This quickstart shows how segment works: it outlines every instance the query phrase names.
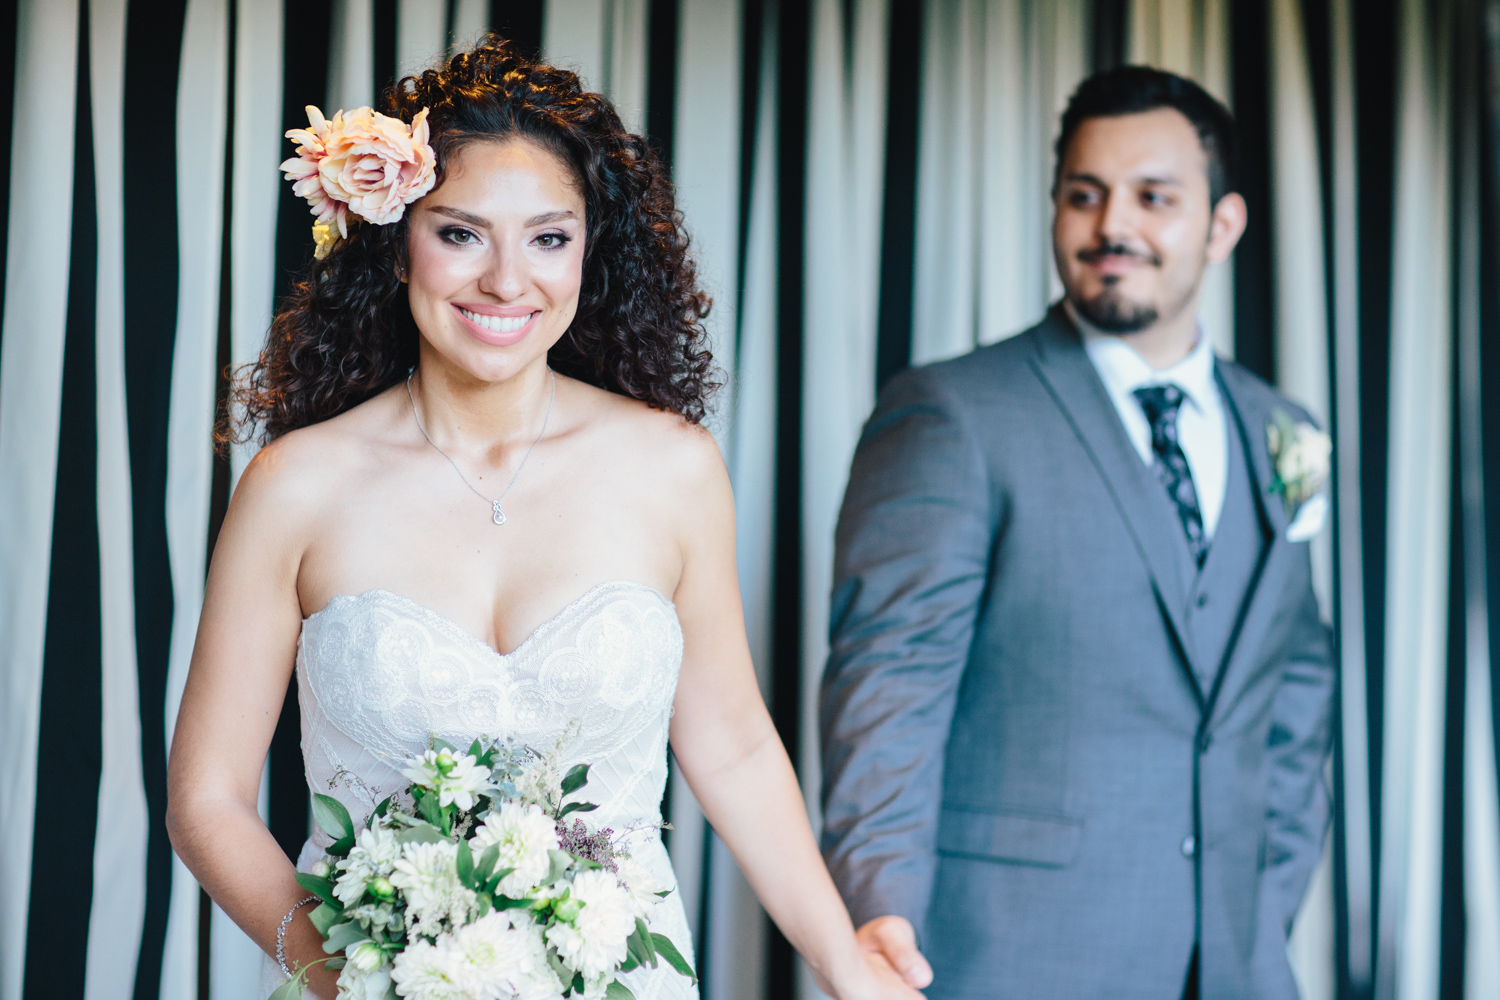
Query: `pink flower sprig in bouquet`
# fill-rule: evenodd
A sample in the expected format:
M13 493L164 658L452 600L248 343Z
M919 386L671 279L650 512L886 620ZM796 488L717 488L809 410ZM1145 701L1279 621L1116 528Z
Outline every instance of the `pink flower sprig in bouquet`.
M418 113L410 124L364 107L338 112L329 121L317 107L308 105L309 128L287 130L286 137L298 143L296 154L279 165L293 185L294 194L306 198L317 221L314 228L318 260L326 256L337 238L347 238L350 216L383 226L400 220L407 206L429 192L435 184L435 154L430 144L426 108Z

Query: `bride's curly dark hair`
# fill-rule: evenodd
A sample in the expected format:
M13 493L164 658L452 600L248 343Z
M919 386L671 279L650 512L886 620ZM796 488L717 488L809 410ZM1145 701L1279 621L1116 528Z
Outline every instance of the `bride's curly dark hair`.
M402 78L385 96L385 113L409 123L426 107L439 185L453 156L468 143L524 137L548 149L572 168L585 200L586 247L576 319L549 353L549 364L559 372L700 423L707 398L718 385L702 322L712 302L701 290L667 171L642 137L628 132L610 102L601 94L584 91L577 74L525 58L510 43L493 36L416 77ZM418 335L399 276L407 257L407 220L388 225L361 222L298 282L275 316L259 361L240 370L216 437L221 446L251 438L258 427L262 442L339 414L402 380L416 360Z

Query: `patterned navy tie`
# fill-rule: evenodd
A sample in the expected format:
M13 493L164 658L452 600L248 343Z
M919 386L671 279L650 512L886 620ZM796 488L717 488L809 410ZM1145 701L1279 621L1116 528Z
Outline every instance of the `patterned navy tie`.
M1155 460L1152 467L1176 507L1191 552L1198 566L1202 568L1208 548L1200 507L1190 468L1179 441L1177 417L1185 396L1179 386L1168 384L1135 389L1134 394L1151 426L1152 444Z

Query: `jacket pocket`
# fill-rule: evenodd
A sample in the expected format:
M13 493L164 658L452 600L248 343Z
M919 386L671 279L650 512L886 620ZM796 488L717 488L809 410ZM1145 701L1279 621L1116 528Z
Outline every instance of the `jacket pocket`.
M1081 841L1083 821L1064 817L1046 817L1014 812L982 812L944 807L940 817L937 844L939 854L1058 868L1068 865L1076 856Z

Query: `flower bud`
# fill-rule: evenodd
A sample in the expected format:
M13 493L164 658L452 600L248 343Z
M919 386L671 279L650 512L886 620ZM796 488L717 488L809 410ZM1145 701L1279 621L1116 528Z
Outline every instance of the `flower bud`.
M348 963L363 972L371 972L383 965L385 957L383 950L373 940L363 940L348 947L345 952Z
M553 912L556 918L562 921L570 923L576 920L581 913L582 905L579 901L568 896L553 903Z
M395 897L395 888L385 876L377 876L369 882L368 891L379 900L390 901Z
M311 874L320 878L327 878L331 877L333 870L332 866L325 860L321 860L312 865Z

